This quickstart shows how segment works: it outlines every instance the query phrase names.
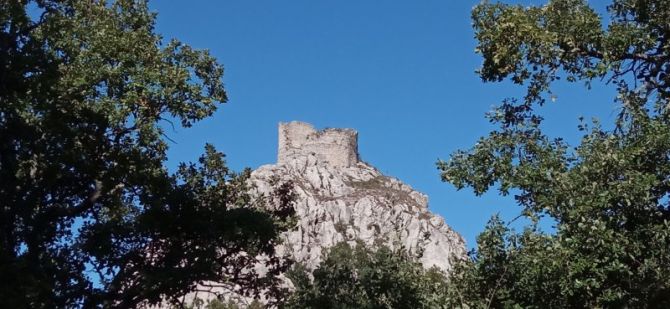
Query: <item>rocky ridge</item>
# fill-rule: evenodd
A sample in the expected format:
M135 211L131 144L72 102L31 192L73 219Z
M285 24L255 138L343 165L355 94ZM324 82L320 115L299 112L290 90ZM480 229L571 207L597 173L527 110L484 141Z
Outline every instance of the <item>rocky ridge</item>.
M465 246L462 237L445 224L444 219L428 211L428 198L397 179L386 176L370 165L359 160L357 145L357 132L350 129L326 129L318 132L309 124L300 122L280 123L279 130L279 147L278 164L261 166L252 173L251 180L260 194L272 191L272 178L276 177L294 184L297 196L296 211L299 218L298 226L284 235L284 244L278 249L309 268L315 268L321 260L323 251L341 241L355 242L359 240L368 245L375 246L383 244L395 249L403 248L418 259L425 267L435 266L447 272L453 267L451 257L465 257Z

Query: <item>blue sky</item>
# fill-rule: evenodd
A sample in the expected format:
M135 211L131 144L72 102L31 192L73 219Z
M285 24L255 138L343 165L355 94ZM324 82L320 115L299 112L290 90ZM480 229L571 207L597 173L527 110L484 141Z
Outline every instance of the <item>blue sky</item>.
M355 128L359 133L360 157L388 175L396 177L429 196L431 210L445 217L447 223L464 236L470 248L491 215L498 212L506 219L516 217L520 210L511 199L498 196L495 191L478 198L468 189L457 191L449 184L441 182L435 164L438 158L446 160L454 150L468 148L494 128L483 115L504 98L521 95L524 89L508 83L484 84L474 72L482 62L480 56L474 53L475 43L469 12L478 1L453 0L387 1L346 0L336 1L291 0L285 1L257 0L220 1L216 0L162 1L151 1L151 8L158 13L157 31L167 39L176 38L196 48L207 49L226 67L224 79L230 100L213 117L190 128L167 132L173 141L169 154L169 165L196 160L208 141L227 154L229 165L237 170L276 162L277 122L296 120L310 122L319 128L332 127ZM555 89L557 101L541 108L547 118L545 128L550 135L563 137L574 145L579 141L578 116L599 117L604 123L611 122L616 113L612 87L598 85L588 92L581 84L558 84ZM544 1L515 1L525 5L540 4Z

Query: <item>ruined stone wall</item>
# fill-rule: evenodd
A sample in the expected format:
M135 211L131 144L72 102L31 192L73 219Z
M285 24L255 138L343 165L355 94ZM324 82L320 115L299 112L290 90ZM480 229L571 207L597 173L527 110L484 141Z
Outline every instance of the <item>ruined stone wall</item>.
M278 164L285 164L294 159L298 159L310 156L315 156L318 164L341 167L348 167L358 163L358 135L356 131L351 129L326 129L318 131L310 124L302 122L279 123L279 131Z

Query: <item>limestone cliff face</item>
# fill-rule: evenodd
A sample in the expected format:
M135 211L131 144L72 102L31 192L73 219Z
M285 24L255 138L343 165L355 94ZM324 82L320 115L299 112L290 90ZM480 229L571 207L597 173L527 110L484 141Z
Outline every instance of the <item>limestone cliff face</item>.
M271 189L270 181L273 176L294 182L297 195L296 210L299 220L297 228L285 234L284 244L279 249L310 268L318 266L323 251L339 242L361 240L371 246L383 244L393 248L403 248L416 257L427 267L436 266L446 271L451 269L451 256L465 256L464 240L447 225L441 217L433 214L427 208L427 197L398 180L381 174L377 169L359 160L357 145L357 133L350 129L329 129L318 131L308 124L299 122L279 124L279 152L277 164L263 166L254 171L251 179L259 193L269 193Z

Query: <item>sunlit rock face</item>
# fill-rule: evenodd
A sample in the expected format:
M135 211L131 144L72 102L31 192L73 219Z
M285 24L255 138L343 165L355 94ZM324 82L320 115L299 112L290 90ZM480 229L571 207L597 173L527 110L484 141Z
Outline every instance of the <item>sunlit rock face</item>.
M451 269L453 257L465 257L465 248L463 239L447 225L441 217L428 211L428 198L397 179L385 176L372 166L359 160L357 145L357 132L350 129L328 129L317 131L310 124L299 122L279 124L278 164L262 166L253 172L251 179L259 193L269 193L271 189L271 178L276 177L293 182L298 197L295 206L299 220L298 227L284 235L285 240L280 250L310 268L316 267L321 260L322 254L326 249L342 241L354 242L360 240L371 246L383 244L395 249L403 248L418 259L426 267L436 266L446 271Z

